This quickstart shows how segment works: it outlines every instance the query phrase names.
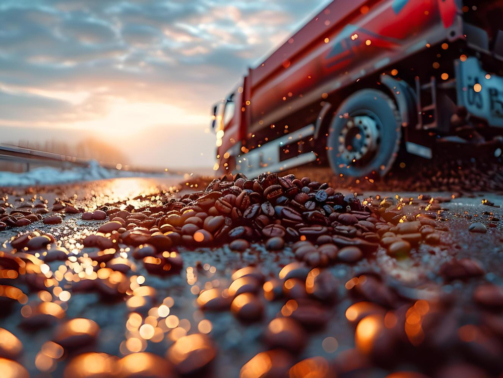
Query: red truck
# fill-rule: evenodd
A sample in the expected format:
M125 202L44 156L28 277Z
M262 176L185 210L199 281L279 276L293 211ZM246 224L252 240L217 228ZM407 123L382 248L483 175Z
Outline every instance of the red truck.
M390 168L401 150L431 160L437 152L450 144L469 146L482 143L494 147L494 153L500 154L500 136L503 129L503 0L334 0L262 63L249 71L232 93L213 107L213 125L217 138L217 162L214 168L221 172L242 172L251 177L265 172L280 171L311 162L318 164L329 163L336 174L359 177L383 176Z

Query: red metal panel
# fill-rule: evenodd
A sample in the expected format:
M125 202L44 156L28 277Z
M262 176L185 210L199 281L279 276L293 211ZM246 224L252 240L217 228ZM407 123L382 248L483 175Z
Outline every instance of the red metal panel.
M458 13L461 13L461 9L459 9L456 0L437 0L440 10L443 24L445 28L449 28L453 25L455 20Z
M323 40L328 32L335 27L350 14L359 9L366 4L372 2L368 0L335 0L316 16L279 48L260 65L251 71L251 84L254 89L257 86L266 78L277 70L284 66L288 67L294 57L308 48L312 47L313 41L319 39Z

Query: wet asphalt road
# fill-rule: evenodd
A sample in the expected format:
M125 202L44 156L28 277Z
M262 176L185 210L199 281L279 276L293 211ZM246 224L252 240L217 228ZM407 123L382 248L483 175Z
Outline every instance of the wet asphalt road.
M427 282L435 290L460 296L460 309L469 304L461 298L470 298L476 282L444 284L437 273L440 265L453 257L459 258L468 257L479 260L486 271L486 275L478 280L503 285L503 222L489 220L493 218L503 219L503 208L484 206L481 199L486 199L498 206L503 206L503 197L494 194L476 193L475 198L456 198L449 202L443 203L438 222L446 225L450 231L441 232L442 243L437 246L421 245L408 259L397 260L388 256L381 247L375 257L363 260L354 265L337 264L328 268L339 283L339 301L330 310L330 320L324 329L310 334L308 344L298 359L321 355L331 362L343 352L355 346L354 331L348 324L344 313L352 302L343 284L360 272L377 269L405 291L409 288L423 287ZM228 287L231 282L230 276L237 269L251 265L259 266L268 278L276 277L283 266L295 260L289 245L283 252L273 253L266 251L262 244L256 243L245 253L235 253L226 246L217 249L203 248L194 251L179 247L184 266L180 274L167 277L157 277L148 274L140 261L128 257L135 265L129 274L145 278L144 286L151 286L157 290L157 304L170 303L170 315L176 315L185 333L195 333L201 321L206 318L213 325L209 335L217 345L218 353L213 372L214 377L237 377L242 365L259 352L266 349L261 338L265 327L281 310L283 302L266 302L264 320L253 324L242 324L229 311L214 313L204 313L197 308L194 286L200 289L209 283L215 287ZM93 208L128 197L132 198L139 194L151 194L159 189L171 190L180 182L179 178L167 179L123 179L37 190L33 194L20 190L9 194L9 203L14 198L23 198L27 201L35 194L48 200L49 210L55 198L75 198L78 206ZM94 320L101 330L98 342L85 350L100 351L121 357L128 351L123 347L128 336L126 326L129 313L125 302L100 297L97 293L76 293L62 306L66 311L66 318L82 317ZM20 312L22 306L18 304L0 320L0 326L14 333L23 342L24 352L19 361L27 368L32 377L61 377L67 362L72 356L65 355L46 371L41 371L34 362L44 343L52 338L54 327L33 331L22 328ZM7 247L7 242L18 233L36 229L51 233L60 244L76 255L82 254L81 239L104 223L83 221L80 214L66 215L61 225L53 226L38 222L29 226L0 232L0 245ZM173 342L169 329L159 342L144 341L141 349L164 356L167 349ZM391 192L384 193L365 192L361 199L377 195L416 199L420 193ZM486 235L467 232L470 223L480 222L489 226ZM23 284L18 285L28 296L28 303L39 300L39 294L30 290ZM336 347L327 348L323 341L334 337L337 341ZM371 376L384 377L388 372L375 368ZM66 263L57 261L49 264L53 272ZM452 193L431 193L431 197L450 197ZM188 277L188 267L195 273L195 279ZM418 206L410 205L405 208L412 213Z

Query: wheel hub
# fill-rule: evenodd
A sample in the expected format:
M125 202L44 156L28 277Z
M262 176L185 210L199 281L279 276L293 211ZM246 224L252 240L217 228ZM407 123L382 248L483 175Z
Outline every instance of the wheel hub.
M362 162L375 154L379 146L380 140L380 135L378 126L375 120L369 116L363 115L348 118L346 124L341 131L338 139L339 143L339 147L338 147L340 155L348 164L353 163Z

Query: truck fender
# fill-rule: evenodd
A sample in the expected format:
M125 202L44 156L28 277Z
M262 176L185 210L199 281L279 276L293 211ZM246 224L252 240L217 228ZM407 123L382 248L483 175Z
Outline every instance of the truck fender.
M316 121L315 128L314 138L317 140L319 139L322 128L323 125L326 120L326 118L333 106L331 103L326 102L323 106L320 112Z
M387 87L392 94L398 108L401 118L403 127L408 127L415 128L418 123L418 119L417 102L415 94L410 86L406 82L395 79L388 75L382 75L380 82Z

